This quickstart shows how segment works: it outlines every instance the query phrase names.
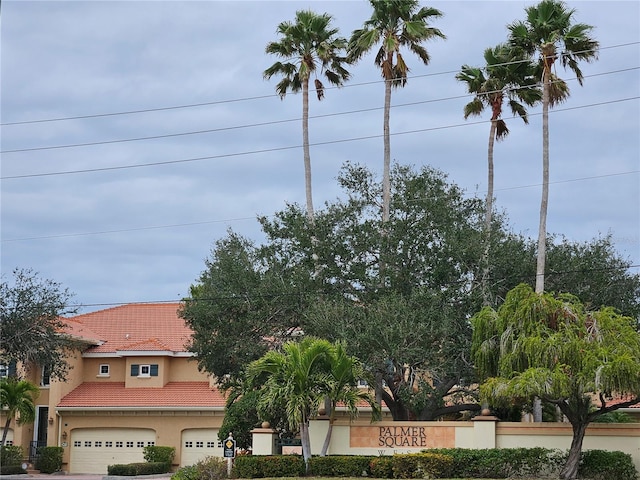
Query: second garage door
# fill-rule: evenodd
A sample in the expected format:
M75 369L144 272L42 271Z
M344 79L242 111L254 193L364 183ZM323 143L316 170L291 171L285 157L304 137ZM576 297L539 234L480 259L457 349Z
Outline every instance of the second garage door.
M211 456L223 457L223 450L221 442L218 441L218 429L187 429L182 432L181 457L180 462L181 466L193 465L205 458Z
M71 432L70 453L70 473L82 473L107 474L107 466L115 464L124 464L138 462L144 462L143 447L155 444L156 436L155 431L150 429L117 429L101 428L99 429L75 429Z

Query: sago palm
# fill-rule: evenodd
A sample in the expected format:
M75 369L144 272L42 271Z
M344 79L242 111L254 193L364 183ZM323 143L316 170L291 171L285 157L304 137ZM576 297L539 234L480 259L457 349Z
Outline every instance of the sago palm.
M4 446L11 422L15 417L18 426L35 421L36 410L35 403L40 391L37 386L25 380L19 380L13 376L0 381L0 407L6 415L6 420L0 446Z
M483 266L481 285L483 300L486 305L490 304L489 293L487 285L489 273L489 254L493 205L494 177L494 141L504 139L510 132L502 116L505 99L514 116L518 116L528 125L527 106L532 106L541 99L541 90L537 87L532 64L526 59L518 58L514 50L503 44L485 49L484 56L486 67L480 68L463 65L461 71L456 75L456 79L466 83L467 91L475 96L464 108L464 118L481 115L485 108L491 109L491 118L487 156L487 165L488 169L485 220L484 218L485 243L482 262Z
M568 68L575 74L580 86L583 82L583 75L578 64L579 60L590 62L597 59L599 43L589 35L594 27L583 23L574 23L575 9L569 9L564 2L557 0L543 0L539 4L526 8L526 20L514 22L508 26L510 45L519 49L537 65L539 78L543 88L542 104L543 108L543 184L540 211L535 291L541 294L544 290L544 282L546 255L546 228L549 188L549 125L548 114L550 106L567 98L569 94L566 84L558 79L553 72L557 60L564 68Z
M279 24L277 30L281 40L268 43L266 47L266 53L274 55L282 59L264 71L264 78L269 79L275 75L283 76L275 89L282 99L289 92L302 92L302 114L303 154L305 179L306 206L308 219L313 222L314 212L312 194L312 178L309 139L309 83L311 78L315 76L314 84L318 100L323 99L325 87L318 75L324 75L330 84L340 86L351 76L345 68L346 60L344 54L347 44L347 40L338 36L338 29L331 27L332 16L328 14L318 14L308 10L297 11L294 22L286 21Z
M390 130L389 123L392 87L405 87L409 70L401 51L404 47L417 56L427 66L430 60L430 55L422 43L433 38L447 38L440 30L429 26L429 20L443 16L439 10L425 6L421 8L418 0L370 0L373 12L369 20L365 21L362 28L353 31L348 47L348 59L353 62L358 60L377 45L380 45L375 55L375 63L380 69L385 85L383 131L384 144L383 167L383 195L382 216L383 222L388 222L390 213Z

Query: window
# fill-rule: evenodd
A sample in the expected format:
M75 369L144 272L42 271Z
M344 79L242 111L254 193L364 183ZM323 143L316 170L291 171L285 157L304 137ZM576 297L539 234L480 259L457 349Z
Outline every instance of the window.
M92 442L90 441L85 441L84 444L85 447L91 447Z
M42 366L41 380L40 385L44 387L46 387L50 385L50 367L48 366L44 366L43 368Z
M153 441L148 441L147 444L147 446L155 446L155 442Z
M95 447L102 447L102 442L100 441L95 441L94 443Z
M9 365L7 364L0 364L0 378L7 378L8 376L9 369Z
M99 371L98 376L107 377L111 374L110 373L109 364L101 364L99 367Z
M192 448L193 446L193 442L189 441L185 442L185 447L188 448Z
M105 443L105 447L113 447L113 442L111 441L106 441Z
M116 448L120 448L123 447L123 442L121 441L116 441L115 444Z
M196 441L196 448L203 448L204 444L203 445L203 441Z
M138 441L137 443L137 447L140 448L144 447L144 442L142 441Z
M207 448L214 448L216 446L216 442L212 441L208 441L207 444Z
M82 444L81 441L74 441L74 447L81 447Z
M134 442L132 441L127 441L126 443L126 447L129 448L133 448L134 444Z
M158 376L159 368L158 364L145 364L141 365L135 364L131 364L131 376L144 377L151 377Z

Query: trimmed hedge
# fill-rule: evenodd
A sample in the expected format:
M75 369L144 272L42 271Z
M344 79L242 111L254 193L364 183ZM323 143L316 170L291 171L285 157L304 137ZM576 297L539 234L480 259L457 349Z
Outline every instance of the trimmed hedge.
M567 458L568 452L537 447L533 448L490 449L430 449L417 453L388 456L340 456L312 457L309 461L309 473L314 476L341 477L406 478L532 478L556 478ZM583 452L577 477L592 480L638 480L638 475L630 455L617 451L592 450ZM275 456L260 456L245 455L236 457L232 475L237 478L287 477L304 475L305 467L302 457L293 455ZM174 480L204 480L185 475Z
M167 463L171 465L174 459L176 451L174 447L166 446L154 446L149 445L149 446L144 447L143 452L145 462L160 462Z
M34 467L42 473L50 474L51 473L59 472L62 468L63 452L63 447L47 446L45 447L39 447L37 450L37 454Z
M120 464L109 465L107 469L109 475L131 476L142 475L147 475L168 473L170 470L170 465L165 462L140 462L142 463Z
M0 447L0 466L20 466L24 458L23 450L21 446L13 445L7 445Z
M631 455L618 451L589 450L583 452L579 469L579 477L594 480L609 480L613 479L620 480L638 480L638 473L633 462Z
M264 456L242 455L235 458L232 475L236 477L241 478L287 477L292 477L303 476L305 473L305 463L302 457L297 455L284 455Z
M6 465L2 464L1 466L0 464L0 475L11 475L22 474L26 474L29 473L20 466L22 465Z
M312 457L309 461L309 473L318 476L345 477L350 477L371 476L370 466L371 456L357 456L359 455L350 456L334 455L336 456Z
M441 478L450 477L450 473L452 469L453 461L452 457L443 454L433 453L417 453L413 454L397 454L393 456L392 465L393 474L394 478L408 479L423 478Z

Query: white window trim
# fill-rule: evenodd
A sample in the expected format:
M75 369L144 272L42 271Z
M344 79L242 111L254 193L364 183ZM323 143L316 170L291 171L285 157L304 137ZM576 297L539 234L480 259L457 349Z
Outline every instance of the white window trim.
M99 367L99 371L97 377L101 377L103 378L110 377L110 365L108 364L100 364ZM106 367L104 366L108 367L106 368L107 372L105 373L102 372L102 367Z
M139 367L139 371L138 378L147 378L151 377L151 365L149 364L141 364ZM147 371L146 373L142 373L145 368Z

